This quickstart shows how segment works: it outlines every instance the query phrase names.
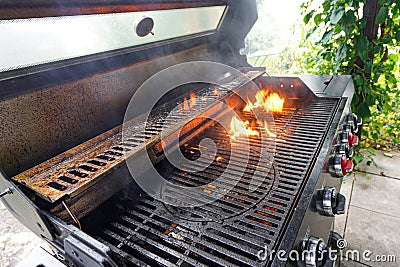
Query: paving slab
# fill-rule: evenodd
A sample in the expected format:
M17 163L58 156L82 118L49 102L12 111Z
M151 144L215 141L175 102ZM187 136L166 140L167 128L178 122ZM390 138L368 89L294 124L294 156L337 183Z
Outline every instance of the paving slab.
M341 215L337 215L335 218L335 232L336 232L342 236L344 236L345 225L346 223L349 205L350 205L351 194L352 192L354 175L352 175L344 178L344 179L341 186L340 192L346 199L345 213Z
M367 265L363 263L354 261L350 259L344 259L339 262L338 266L343 267L368 267L372 265Z
M370 210L376 212L376 215L383 214L399 218L400 220L400 179L395 179L371 174L369 179L360 175L356 175L354 183L351 205L354 206Z
M348 244L344 252L351 250L355 250L359 251L360 255L359 261L367 265L374 266L399 266L400 262L400 218L396 218L392 216L381 214L368 210L350 205L348 219L346 226L345 237ZM382 255L395 255L397 263L395 262L387 262L383 263L379 262L368 261L362 258L362 254L367 250L371 251L370 259L375 259L375 256ZM347 257L351 259L357 259L351 255Z
M391 177L400 179L400 152L395 151L391 152L389 152L377 151L375 156L373 157L378 166L376 167L372 164L369 166L367 165L365 160L357 166L357 169L371 173L379 175L389 176ZM384 153L388 153L393 155L393 157L391 158L384 155ZM364 152L367 153L369 152Z

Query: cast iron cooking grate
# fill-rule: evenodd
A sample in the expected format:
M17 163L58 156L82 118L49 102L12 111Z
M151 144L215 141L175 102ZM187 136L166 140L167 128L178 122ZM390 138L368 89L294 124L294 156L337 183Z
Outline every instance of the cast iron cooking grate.
M121 266L264 266L267 262L258 260L257 253L267 247L273 249L282 233L302 184L307 180L307 176L319 148L329 127L337 105L337 99L320 98L314 100L305 107L285 109L281 114L275 116L275 123L277 131L276 150L273 167L261 171L261 175L265 175L266 179L261 179L260 187L254 192L248 191L250 178L256 168L254 163L260 161L258 153L251 153L244 173L235 187L227 191L224 197L212 203L193 208L173 208L145 195L140 198L138 203L128 208L126 212L110 223L96 235L97 239L110 247L113 259ZM225 165L230 160L239 166L244 163L240 155L230 155L230 148L225 134L216 127L211 127L210 133L219 144L217 156L224 160L215 161L203 171L194 173L175 170L170 171L167 178L176 183L188 186L207 185L225 170ZM198 192L197 198L220 192L229 185L231 176L236 175L234 167L232 172L223 179L218 179L217 186ZM190 144L182 147L182 152L189 158L195 159L198 155L198 146ZM258 148L260 140L256 138L250 138L251 146ZM293 105L303 105L300 100Z

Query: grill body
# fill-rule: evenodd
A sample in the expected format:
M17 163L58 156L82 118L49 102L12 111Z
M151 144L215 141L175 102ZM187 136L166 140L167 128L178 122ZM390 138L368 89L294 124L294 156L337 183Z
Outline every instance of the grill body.
M68 3L65 15L135 11L139 10L192 8L215 5L228 6L217 31L188 36L146 46L129 48L62 62L51 63L0 74L0 108L6 111L0 118L4 142L0 146L0 191L4 193L2 200L12 213L31 230L51 245L57 259L67 265L84 266L276 266L297 264L292 262L279 260L274 253L264 259L260 258L266 249L289 251L297 247L305 237L316 236L328 241L335 218L322 215L315 209L315 197L321 187L330 186L340 190L340 180L330 175L328 162L339 129L350 109L354 88L350 77L325 75L272 77L264 75L264 71L250 66L239 50L244 44L244 38L257 18L255 1L198 1L184 4L178 1L152 1L148 3L133 1L115 6L102 3L80 4ZM209 61L225 63L242 70L245 80L234 75L224 81L219 98L227 103L236 103L235 93L250 91L250 81L262 88L266 87L284 96L287 101L283 112L274 114L275 138L267 138L267 149L274 158L263 158L260 153L261 141L255 137L249 138L251 152L247 160L241 150L244 140L239 138L232 141L218 125L201 117L201 114L224 114L223 108L216 103L210 84L199 84L180 87L159 106L151 123L132 131L132 139L125 142L121 136L123 118L130 99L144 81L162 69L188 61ZM146 194L132 179L125 162L125 156L140 165L143 157L149 155L155 167L170 182L189 187L204 186L209 187L189 197L203 203L212 196L225 195L216 201L192 208L181 208L163 203ZM199 156L199 143L202 138L212 138L217 145L218 155L204 171L191 173L176 169L168 163L159 147L161 125L169 124L171 134L183 129L184 137L180 149L189 160L196 160ZM188 94L191 89L199 96L198 112L178 113L168 120L163 112L168 110L168 104ZM38 17L58 14L55 7L47 1L32 3L32 10L20 5L18 16ZM129 128L147 124L139 117L131 120ZM206 162L194 161L185 168L206 167ZM226 169L228 161L234 164L224 178L218 179ZM171 190L169 198L178 197L185 193ZM138 168L137 176L146 176L146 169ZM257 190L251 190L250 184L255 181L259 184ZM239 154L230 153L235 146ZM214 157L203 151L203 156Z

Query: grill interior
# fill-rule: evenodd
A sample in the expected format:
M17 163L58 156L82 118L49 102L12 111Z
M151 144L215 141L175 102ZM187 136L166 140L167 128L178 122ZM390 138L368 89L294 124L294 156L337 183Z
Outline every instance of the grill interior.
M281 93L286 99L283 112L273 114L276 138L261 139L257 137L231 139L219 124L210 120L196 117L204 112L223 112L215 103L216 98L211 87L197 96L196 110L179 110L171 115L170 111L161 109L154 113L150 122L135 117L127 126L130 138L122 140L121 127L117 127L24 172L12 178L40 197L41 201L36 198L36 204L69 223L77 222L76 217L81 220L82 230L110 247L113 259L121 266L263 266L267 263L259 261L257 255L267 245L272 250L277 245L308 176L337 107L338 98L316 98L299 79L260 77L261 71L248 71L245 79L231 79L220 86L218 98L227 102L235 100L235 93L245 90L249 79L255 79L261 88L269 87L273 91ZM204 186L192 195L184 196L203 204L213 196L222 196L216 201L192 208L184 208L167 205L147 195L132 181L124 164L127 158L139 161L142 152L151 157L158 171L170 182L188 187ZM171 131L181 130L180 150L190 162L184 167L190 170L203 169L195 172L183 171L174 167L163 157L164 151L160 149L160 133L164 127ZM211 138L217 146L217 154L207 154L207 150L200 150L200 140ZM173 199L182 196L185 192L171 189L166 196ZM275 158L264 158L260 151L263 143ZM241 112L240 119L251 121L255 119L252 114ZM247 141L250 148L249 159L241 149ZM254 180L259 184L257 190L252 191L250 185ZM255 124L256 129L261 130L260 125ZM225 172L229 162L231 169ZM145 171L136 174L146 175Z
M259 153L260 139L256 137L249 137L251 152L247 162L239 155L230 154L232 146L241 146L246 141L240 138L232 141L218 124L213 125L180 148L187 159L196 160L199 156L199 140L208 136L217 143L218 151L212 164L202 171L191 173L175 169L165 160L158 163L156 167L169 181L190 187L204 185L210 185L207 190L200 190L194 197L198 199L207 199L210 194L225 193L224 197L215 202L192 208L177 208L162 203L141 192L134 184L124 190L123 195L128 196L123 202L117 200L118 213L111 202L100 207L97 211L85 218L84 223L91 235L111 248L113 258L121 266L140 266L145 265L160 266L263 266L267 263L258 260L257 253L267 245L271 250L277 244L288 220L292 209L311 168L320 145L329 126L337 104L337 99L327 98L314 99L309 102L294 98L289 100L281 114L274 114L277 138L275 156L272 168L264 168ZM252 179L260 179L260 186L254 193L248 189L253 174L257 169L259 176ZM234 188L229 189L230 184L237 179L235 169L246 165L246 170ZM217 179L224 171L229 160L234 163L233 171L223 179ZM99 214L104 219L103 223L92 224L93 218L99 218ZM196 162L197 166L201 168L202 162ZM187 168L197 167L189 164ZM178 195L182 192L171 192Z
M145 150L147 146L152 146L160 141L160 134L163 129L171 131L180 129L184 122L193 117L193 110L184 110L166 118L169 112L168 108L160 108L154 113L150 119L146 121L146 118L135 118L126 126L125 131L131 136L126 140L122 141L122 126L117 127L98 136L80 145L13 177L13 180L26 186L33 191L39 196L48 201L54 203L66 197L71 197L77 195L96 182L100 178L107 175L110 170L120 165L124 162L126 158L135 156L141 151ZM224 82L222 87L218 87L219 97L227 96L230 92L242 86L263 73L262 71L248 71L243 76ZM211 89L208 89L200 96L196 106L198 115L213 106L216 98Z

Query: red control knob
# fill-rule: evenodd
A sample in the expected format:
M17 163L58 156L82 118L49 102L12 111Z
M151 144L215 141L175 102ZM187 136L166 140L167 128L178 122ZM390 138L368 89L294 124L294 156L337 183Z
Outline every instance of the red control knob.
M329 171L332 176L340 178L352 172L353 170L354 165L352 161L353 160L347 159L347 158L345 154L332 154L329 158Z
M359 142L359 137L356 135L350 134L349 137L349 146L352 148L358 146Z
M346 159L346 157L342 157L341 160L341 167L343 176L344 176L352 172L353 170L354 165L352 161L353 160Z

